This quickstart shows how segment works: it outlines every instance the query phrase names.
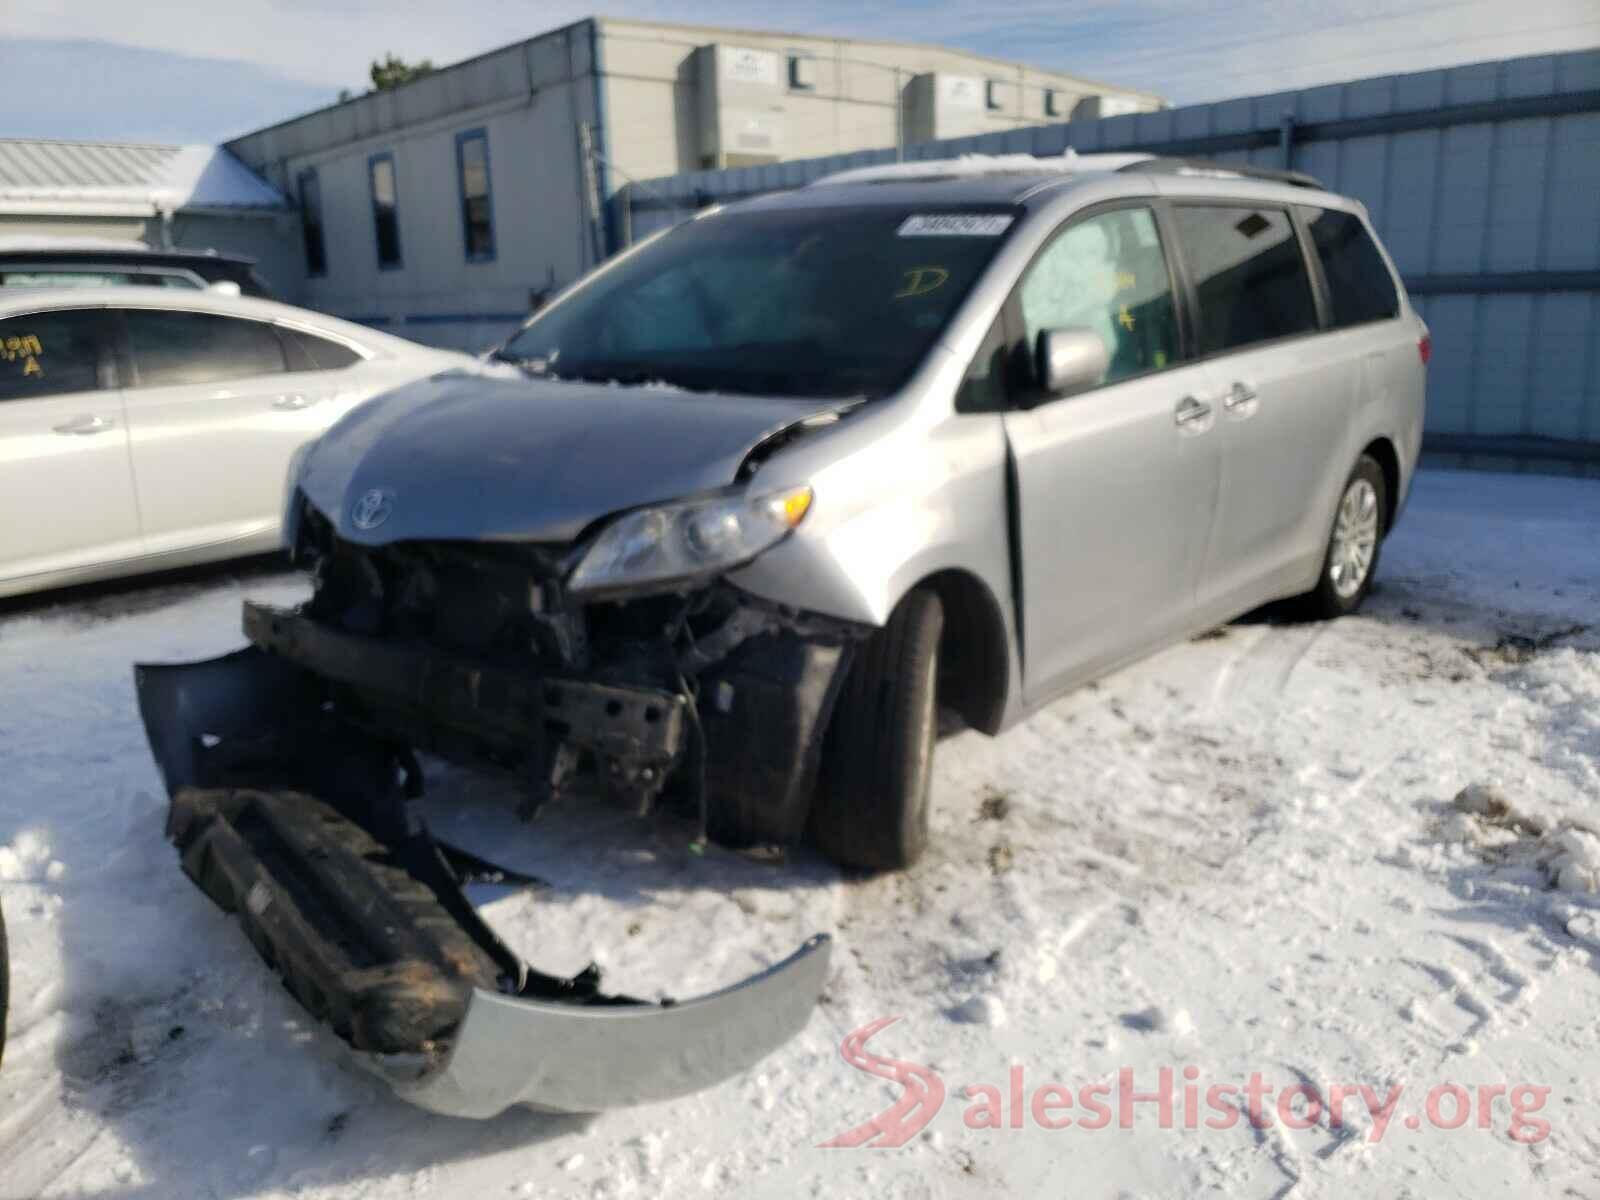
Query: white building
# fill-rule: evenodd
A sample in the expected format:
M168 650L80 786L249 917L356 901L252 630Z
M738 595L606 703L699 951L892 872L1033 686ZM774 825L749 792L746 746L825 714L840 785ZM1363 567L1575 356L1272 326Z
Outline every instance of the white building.
M297 202L304 222L304 279L285 295L309 305L435 344L476 348L496 338L543 294L567 283L618 247L625 236L607 201L620 184L706 167L746 165L888 146L1087 116L1156 109L1161 99L1012 63L933 47L592 18L434 72L395 90L370 94L236 138L226 148Z
M286 197L223 149L201 145L185 146L0 138L0 239L96 238L165 248L214 249L257 260L257 271L280 295L293 296L303 289L304 269L297 243L298 218Z

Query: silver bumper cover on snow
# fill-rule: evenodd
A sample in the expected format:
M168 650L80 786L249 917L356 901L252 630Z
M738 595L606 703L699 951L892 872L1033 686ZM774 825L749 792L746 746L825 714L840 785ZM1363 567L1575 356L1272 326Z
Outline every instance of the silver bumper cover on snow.
M830 938L818 934L785 961L723 991L669 1005L582 1008L523 1000L479 989L475 991L444 1064L426 1070L414 1056L363 1056L363 1062L390 1082L400 1096L425 1109L456 1117L489 1118L518 1103L550 1111L588 1112L667 1099L700 1090L747 1070L803 1029L820 995L829 967Z

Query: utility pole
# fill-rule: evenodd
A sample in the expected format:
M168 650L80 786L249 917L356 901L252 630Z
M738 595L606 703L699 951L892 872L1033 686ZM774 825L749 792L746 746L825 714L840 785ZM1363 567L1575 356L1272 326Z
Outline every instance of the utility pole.
M904 131L903 94L900 78L900 68L896 65L893 69L893 80L896 121L896 163L904 160Z
M601 234L602 206L604 199L600 194L596 159L597 155L591 126L587 121L579 124L580 155L583 174L582 187L590 236L589 240L594 264L598 265L605 258Z

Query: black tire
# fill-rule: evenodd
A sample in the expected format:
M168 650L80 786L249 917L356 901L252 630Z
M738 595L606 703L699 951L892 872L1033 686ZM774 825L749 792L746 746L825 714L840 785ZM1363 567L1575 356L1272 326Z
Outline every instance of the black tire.
M1382 542L1387 531L1386 524L1388 484L1381 466L1370 456L1364 454L1357 462L1340 493L1316 587L1299 598L1300 607L1306 616L1313 619L1332 619L1347 615L1358 609L1370 590L1377 571ZM1370 486L1375 507L1375 539L1364 573L1352 591L1347 582L1342 588L1335 580L1334 568L1343 511L1347 497L1362 484Z
M937 724L938 650L945 620L938 595L920 590L910 593L896 608L887 624L859 647L830 721L810 821L811 840L823 853L842 865L873 870L893 870L911 866L924 852L928 839L928 797Z
M0 909L0 1063L3 1063L5 1043L9 993L9 960L3 913L3 909Z

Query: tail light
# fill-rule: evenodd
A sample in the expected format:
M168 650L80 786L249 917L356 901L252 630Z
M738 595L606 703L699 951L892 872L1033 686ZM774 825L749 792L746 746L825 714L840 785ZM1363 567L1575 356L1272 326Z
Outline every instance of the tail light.
M1417 346L1421 362L1425 367L1430 362L1432 349L1431 334L1425 333L1419 339Z

